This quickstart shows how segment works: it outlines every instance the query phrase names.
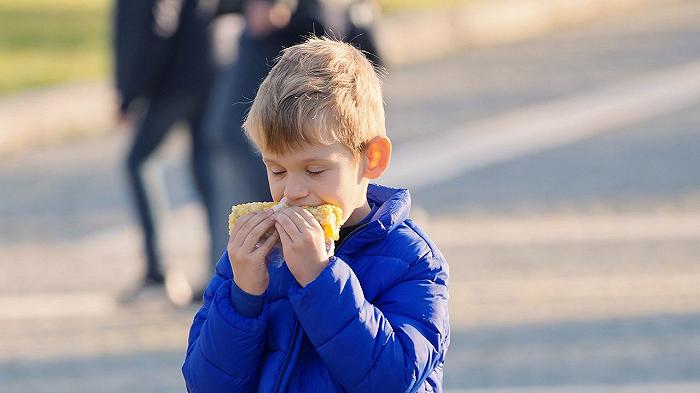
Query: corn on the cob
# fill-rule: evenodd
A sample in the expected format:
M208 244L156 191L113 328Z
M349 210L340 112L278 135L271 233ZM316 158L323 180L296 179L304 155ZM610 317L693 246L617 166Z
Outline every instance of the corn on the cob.
M339 236L339 230L342 223L342 209L336 206L328 204L317 206L303 206L303 208L310 212L320 224L324 231L326 241L332 240L333 241L338 240ZM229 234L232 233L236 221L241 217L252 212L256 212L272 208L279 204L276 202L252 202L233 206L229 218Z

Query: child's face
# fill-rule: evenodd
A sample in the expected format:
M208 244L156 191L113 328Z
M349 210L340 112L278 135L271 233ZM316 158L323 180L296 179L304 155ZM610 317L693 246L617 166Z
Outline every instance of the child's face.
M314 206L327 203L339 206L343 210L344 220L348 219L354 210L365 205L366 197L367 180L364 176L363 161L355 157L350 149L337 142L329 146L319 145L306 145L291 152L279 155L263 152L262 156L266 166L271 193L274 200L279 201L282 197L286 197L290 205L307 205Z

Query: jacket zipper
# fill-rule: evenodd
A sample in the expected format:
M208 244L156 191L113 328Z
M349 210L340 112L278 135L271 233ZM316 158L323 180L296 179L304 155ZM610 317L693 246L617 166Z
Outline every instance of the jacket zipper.
M275 385L273 392L278 393L283 379L290 362L292 354L295 350L296 344L297 346L298 337L297 337L300 326L300 323L297 319L293 332L293 340L290 346L290 348L285 357L284 362L282 368ZM360 230L364 228L368 224L363 224L354 230L343 239L343 241L338 245L337 250L338 250L354 235Z
M301 323L297 320L295 323L295 325L292 336L293 338L291 343L290 348L285 357L283 365L280 373L275 385L273 392L278 393L287 368L291 359L292 354L295 350L296 345L298 340L298 331Z

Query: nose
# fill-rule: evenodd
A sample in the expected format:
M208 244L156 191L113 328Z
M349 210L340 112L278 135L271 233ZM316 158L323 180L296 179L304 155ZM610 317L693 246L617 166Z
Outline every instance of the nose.
M302 182L298 182L292 181L285 186L283 195L286 197L291 204L296 205L300 204L309 194L308 189Z

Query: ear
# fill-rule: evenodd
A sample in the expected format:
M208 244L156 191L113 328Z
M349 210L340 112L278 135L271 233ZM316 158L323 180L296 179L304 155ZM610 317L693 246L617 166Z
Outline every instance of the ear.
M364 169L363 173L364 177L371 179L378 179L387 169L390 162L392 146L388 137L384 136L377 136L365 143L362 153L362 158L364 165Z

